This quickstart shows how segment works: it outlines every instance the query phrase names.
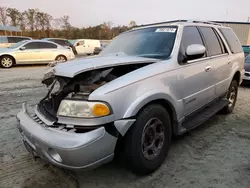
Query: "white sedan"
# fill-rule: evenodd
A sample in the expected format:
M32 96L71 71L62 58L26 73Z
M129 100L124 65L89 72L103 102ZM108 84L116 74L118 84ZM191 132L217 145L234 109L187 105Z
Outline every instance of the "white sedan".
M47 64L53 62L64 62L75 58L75 56L71 48L66 48L57 44L53 42L37 40L26 40L15 44L7 48L4 48L0 49L0 66L4 68L9 68L16 64Z

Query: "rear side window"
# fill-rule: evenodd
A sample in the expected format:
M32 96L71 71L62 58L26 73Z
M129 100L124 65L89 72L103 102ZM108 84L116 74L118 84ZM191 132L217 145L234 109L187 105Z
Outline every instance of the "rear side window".
M51 49L56 48L58 47L54 44L47 42L40 42L40 44L39 44L41 49Z
M7 37L2 36L1 38L0 36L0 43L8 43Z
M30 40L30 38L22 37L7 37L8 39L8 43L17 43L24 40Z
M223 53L222 50L221 45L216 34L212 28L210 27L200 27L200 29L204 37L208 48L209 54L211 56L219 55Z
M226 40L232 53L239 53L243 51L241 44L241 43L234 32L233 31L232 29L226 28L219 28L220 31Z
M16 37L7 37L8 39L8 43L15 43L19 42L18 38Z

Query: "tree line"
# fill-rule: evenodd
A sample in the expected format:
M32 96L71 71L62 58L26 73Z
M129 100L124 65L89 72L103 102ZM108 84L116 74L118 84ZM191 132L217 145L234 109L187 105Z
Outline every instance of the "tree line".
M120 26L116 26L111 22L105 22L101 24L91 27L92 26L80 28L72 26L70 22L70 17L67 15L65 15L60 18L54 18L46 12L43 12L38 9L29 9L22 12L15 8L0 7L0 25L11 26L19 27L22 31L22 35L31 37L37 39L51 37L74 39L81 38L110 40L119 34L137 25L135 21L131 21L127 27L126 25Z

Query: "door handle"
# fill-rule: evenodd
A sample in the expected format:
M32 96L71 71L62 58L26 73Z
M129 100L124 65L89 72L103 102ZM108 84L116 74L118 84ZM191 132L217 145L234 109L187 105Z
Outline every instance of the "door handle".
M228 63L229 65L232 61L233 60L228 60Z
M205 66L205 71L208 72L213 68L211 66L207 66L206 68Z

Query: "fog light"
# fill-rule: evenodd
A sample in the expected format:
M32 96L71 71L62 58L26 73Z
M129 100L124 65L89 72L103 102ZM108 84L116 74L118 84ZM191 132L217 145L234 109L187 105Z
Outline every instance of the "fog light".
M48 154L56 161L61 163L62 162L62 158L60 156L54 149L50 148L48 150Z

